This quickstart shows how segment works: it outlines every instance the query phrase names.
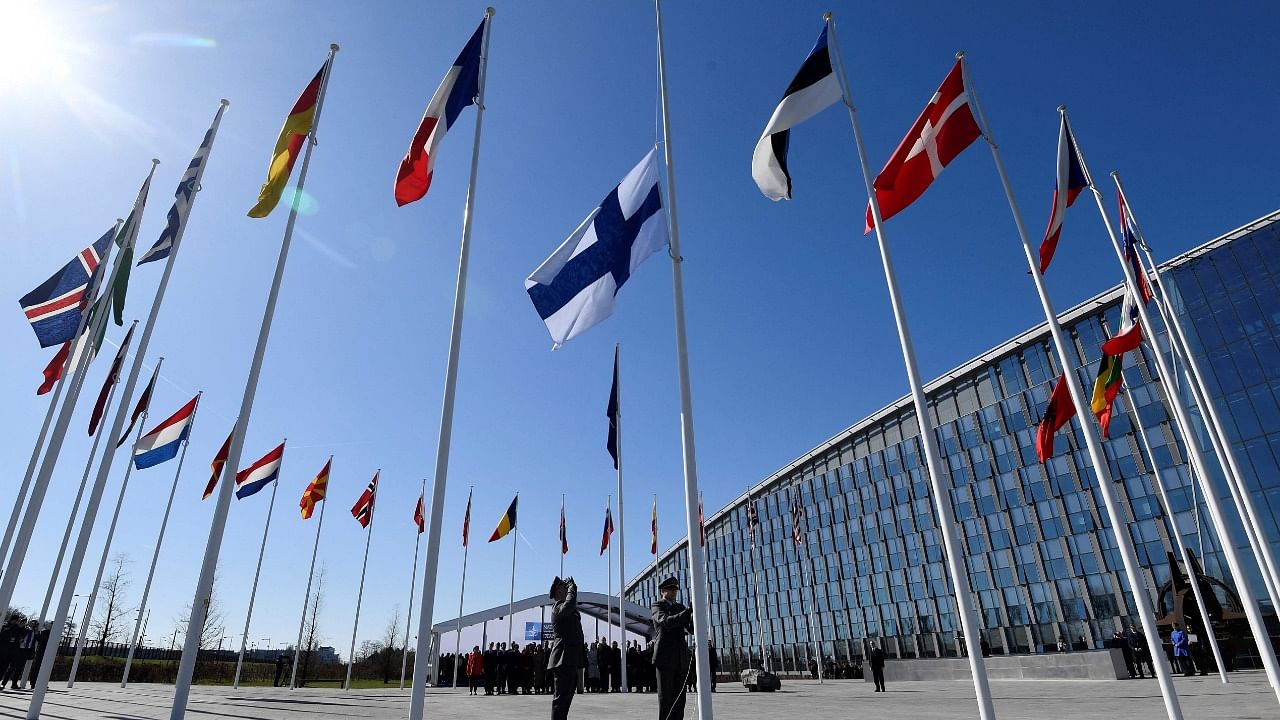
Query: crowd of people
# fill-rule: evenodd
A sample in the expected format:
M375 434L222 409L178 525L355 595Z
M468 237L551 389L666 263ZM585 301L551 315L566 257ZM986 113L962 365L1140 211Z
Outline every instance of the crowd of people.
M51 623L47 622L41 624L35 619L29 620L20 613L10 613L0 631L0 690L16 690L31 689L39 672L45 646L50 636Z
M1205 645L1189 626L1184 629L1179 623L1175 623L1169 637L1171 649L1171 662L1173 672L1189 676L1197 674L1204 675L1208 673L1210 664ZM1116 648L1122 651L1130 678L1156 677L1151 653L1147 645L1145 636L1140 628L1130 626L1122 632L1118 630L1106 643L1106 647Z

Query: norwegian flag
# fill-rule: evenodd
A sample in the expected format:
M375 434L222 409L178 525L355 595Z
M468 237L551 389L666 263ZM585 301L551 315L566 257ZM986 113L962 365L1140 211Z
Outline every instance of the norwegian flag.
M611 536L614 531L614 526L611 514L611 508L607 507L603 530L600 550L599 554L602 556L609 547Z
M425 529L424 504L424 491L420 492L420 496L415 507L414 516L414 523L416 524L418 534L422 534Z
M473 490L469 492L464 518L462 533L462 544L464 548L468 546L469 538L469 530L472 496Z
M880 208L882 222L890 218L918 199L949 163L982 134L971 110L961 60L957 62L942 83L873 183ZM867 205L865 233L870 233L873 228L872 211Z
M78 255L42 284L21 298L19 302L42 347L49 347L67 342L73 339L80 322L82 310L88 303L87 292L102 261L109 253L111 242L116 233L113 227L90 246L83 249Z
M372 520L380 471L378 471L351 510L351 514L360 524L364 528L368 528Z
M759 522L758 510L755 499L749 499L746 510L747 518L747 527L753 548L755 544L755 529Z
M1070 207L1083 189L1093 185L1082 162L1064 111L1061 116L1060 136L1058 144L1057 165L1057 176L1050 218L1039 252L1041 273L1046 272L1056 250L1063 224L1066 209Z
M1137 228L1122 191L1118 190L1119 211L1123 236L1123 248L1126 261L1130 264L1144 305L1150 303L1153 297L1143 265L1138 257L1137 248L1139 242Z
M793 540L798 545L803 545L805 542L805 533L807 526L807 521L805 508L800 500L799 493L793 495L792 509L791 507L793 526Z

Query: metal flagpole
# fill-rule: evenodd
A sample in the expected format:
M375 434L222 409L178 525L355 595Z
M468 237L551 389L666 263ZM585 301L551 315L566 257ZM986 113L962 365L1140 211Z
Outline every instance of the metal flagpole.
M1219 458L1225 458L1224 472L1238 509L1250 516L1244 526L1255 534L1259 542L1253 545L1254 555L1259 555L1266 572L1262 573L1274 606L1280 589L1280 576L1274 555L1257 520L1259 516L1251 494L1248 490L1236 458L1234 447L1230 442L1211 396L1208 391L1199 363L1188 342L1181 320L1172 305L1164 284L1162 271L1154 259L1125 196L1125 205L1134 224L1138 238L1155 280L1151 283L1159 292L1157 307L1167 328L1171 347L1176 355L1183 359L1183 371L1187 378L1197 404L1202 409L1212 447ZM1118 172L1111 172L1112 176L1122 196L1124 191Z
M238 656L232 687L238 689L247 641L247 637L253 612L260 575L261 566L265 552L265 548L278 487L278 474L276 479L272 484L272 492L264 524L264 530L253 583L251 587L251 591L242 638L241 646ZM281 444L287 443L287 437ZM278 469L282 469L282 463Z
M205 618L197 609L206 608L210 600L236 474L238 470L251 413L297 214L298 205L296 199L302 192L316 139L327 88L338 44L331 44L309 136L304 153L294 197L290 202L290 211L252 362L226 463L224 467L199 577L192 601L192 617L189 623L179 666L170 720L182 720L185 713Z
M608 624L609 640L611 643L613 639L613 611L612 572L612 567L613 551L612 542L610 542L610 546L606 548L607 562L607 588L606 615L609 620ZM607 499L607 515L612 521L611 504L611 494ZM604 684L607 689L608 684L606 678Z
M813 580L809 567L809 560L807 546L807 527L801 527L797 529L801 541L797 544L796 551L801 563L802 580L803 584L808 586L810 597L810 608L805 617L809 630L809 640L814 644L817 672L820 683L824 683L824 674L822 648L821 641L815 635L821 636L816 619L816 594L813 587ZM797 488L796 492L797 496L795 501L797 505L803 502L801 490ZM808 643L806 643L806 653L808 653ZM807 513L805 513L806 523L807 525Z
M761 652L761 669L771 673L771 664L767 659L764 635L764 626L762 616L762 600L760 591L759 572L757 557L758 548L755 539L755 529L759 525L758 508L753 513L757 518L752 528L751 537L752 546L751 550L752 568L755 593L756 622ZM748 487L748 508L755 507Z
M367 562L371 541L372 529L376 512L376 488L370 500L371 506L369 510L370 515L360 583L357 598L357 602L345 680L343 686L343 690L350 690L351 679L354 662L355 643L362 603L363 590L367 568ZM375 474L375 478L380 475L380 467Z
M616 522L618 537L618 550L617 548L619 588L617 599L622 640L620 690L623 694L629 692L628 674L626 646L627 642L627 622L624 603L626 582L624 544L623 474L622 447L622 424L620 368L620 344L615 344L615 353L617 376L617 408L615 420L616 424L617 478L617 493L619 501L619 510Z
M708 652L709 622L708 590L702 546L693 540L701 535L698 508L699 494L697 477L695 440L685 320L683 279L673 154L670 131L662 17L661 0L654 0L657 40L661 110L667 182L667 201L669 216L670 257L672 261L675 335L681 406L681 422L686 514L686 525L689 560L690 586L694 625L698 716L700 720L712 720L711 677Z
M15 530L22 515L22 508L27 497L46 436L60 399L67 373L64 371L56 382L44 420L34 446L24 478L14 500L14 506L7 524L3 538L0 542L0 571L3 571ZM68 353L68 362L74 354Z
M198 409L199 400L198 398L187 433L188 438L183 444L159 532L157 538L147 578L138 609L138 617L131 640L121 681L122 689L127 686L131 665L138 644L143 623L143 611L146 610L150 592L171 509L189 444L189 437L195 421L195 414ZM144 411L142 423L146 422L149 411ZM160 363L156 363L156 374L158 375ZM138 437L141 437L141 427L138 432ZM137 437L133 443L136 447ZM202 392L196 396L201 397Z
M1115 538L1148 647L1153 649L1163 647L1150 599L1145 590L1146 584L1129 531L1129 526L1115 497L1113 478L1099 439L1096 423L1091 417L1090 404L1083 390L1073 361L1069 354L1070 340L1065 336L1049 297L1033 251L999 151L983 112L975 89L968 76L962 53L958 53L964 75L965 87L971 98L984 137L990 146L995 164L1053 340L1060 366L1074 406L1083 410L1078 419ZM1171 720L1181 720L1180 703L1173 685L1168 662L1159 652L1152 655L1167 714Z
M485 105L485 96L489 45L494 8L489 6L486 10L486 25L482 46L476 98L476 115L469 181L464 208L462 236L451 326L444 392L434 472L433 491L424 566L424 579L421 594L418 635L416 645L416 659L428 657L432 625L449 457L463 317L482 124ZM409 720L422 720L424 708L428 664L416 660L410 703Z
M319 500L322 504L317 526L308 578L299 628L291 670L290 682L289 687L294 690L297 686L297 674L300 657L300 651L305 625L308 606L310 602L310 593L314 572L314 566L318 551L318 547L327 501L328 490L326 484L326 497ZM331 455L326 466L330 471L330 477L332 477L332 470L331 465L333 456Z
M559 577L564 578L564 550L565 538L563 533L566 532L564 527L565 517L565 496L562 492L561 515L561 534L559 551L560 557L560 570Z
M1194 596L1208 640L1216 662L1221 681L1225 684L1229 682L1224 663L1208 611L1204 601L1199 579L1195 572L1188 556L1186 547L1168 499L1166 487L1160 470L1156 465L1154 456L1143 425L1127 384L1122 384L1124 396L1129 406L1133 424L1137 426L1139 438L1149 460L1156 487L1159 493L1169 525L1170 530L1182 561L1190 577Z
M67 395L59 410L24 512L13 541L12 551L0 580L0 608L9 608L13 591L27 555L29 543L45 497L54 467L58 459L69 423L79 396L92 352L83 351L86 343L92 343L107 320L109 313L106 303L86 328L97 291L104 286L110 292L119 270L122 252L117 254L104 282L102 271L93 273L76 331L74 352L70 353L59 386L70 376L71 382ZM109 243L98 267L107 262L114 248L114 241ZM123 220L117 218L114 235L118 239ZM154 159L148 183L158 161Z
M462 627L462 620L463 606L465 595L465 586L467 565L469 550L469 536L464 538L464 555L463 559L459 601L459 606L455 644L455 656L460 652L460 639ZM455 664L453 674L453 687L456 688L457 684L457 662L455 657ZM470 508L471 496L473 491L473 487L469 489L468 504L468 509Z
M413 610L414 594L416 587L416 574L421 536L421 530L415 534L415 547L410 586L406 622L405 637L402 650L402 664L399 689L403 691L407 669L408 645L410 629L412 625L411 619ZM425 476L423 479L419 503L425 503ZM418 508L424 512L426 508ZM456 672L456 657L455 659L455 674Z
M1223 549L1253 633L1257 648L1273 689L1280 700L1280 670L1267 628L1258 606L1238 550L1233 542L1223 542ZM1204 471L1208 467L1194 434L1194 427L1190 422L1181 394L1165 386L1165 394L1185 439L1185 444L1195 467L1203 471L1196 474L1201 483L1206 484L1206 499L1215 530L1221 539L1230 537L1220 500L1209 484L1210 480ZM1145 304L1141 300L1133 268L1126 262L1123 250L1110 218L1104 207L1101 193L1089 183L1118 260L1124 273L1126 292L1133 294L1143 328L1149 333L1155 333ZM1163 353L1153 337L1146 337L1154 350L1153 355L1161 378L1171 379L1176 377L1169 369ZM1086 165L1078 144L1076 151L1082 166ZM1247 519L1243 517L1247 536L1250 536ZM1259 565L1265 574L1266 568L1259 555ZM1066 117L1065 105L1058 109ZM1086 402L1076 407L1088 407ZM1088 179L1087 165L1084 171Z
M980 645L980 628L973 602L973 594L965 568L963 547L956 531L956 522L948 488L950 476L942 462L930 412L923 386L889 248L885 239L878 197L873 187L864 144L836 37L834 17L828 12L826 19L829 30L829 45L833 51L844 101L848 109L866 192L869 199L875 232L904 361L905 368L926 457L930 486L943 538L948 568L963 632L980 718L990 720L996 717L985 664Z
M511 534L513 547L512 552L512 565L510 589L508 620L508 639L507 643L509 649L513 640L513 620L514 592L516 565L516 553L518 544L517 540L518 532L518 525L514 525L511 530ZM516 496L516 501L518 501L518 492Z

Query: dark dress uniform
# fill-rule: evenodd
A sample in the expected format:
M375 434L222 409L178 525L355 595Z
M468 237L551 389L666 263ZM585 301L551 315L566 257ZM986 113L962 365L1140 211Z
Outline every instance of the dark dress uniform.
M885 655L883 649L874 646L868 653L868 662L872 671L875 688L875 692L881 692L885 691L884 682L884 675Z
M682 720L684 716L685 700L685 683L690 671L691 657L687 638L693 631L693 610L677 602L660 599L650 607L654 629L653 663L656 677L659 706L659 720ZM675 578L670 578L658 587L669 587L675 584Z
M585 643L577 601L577 585L570 577L565 583L567 593L564 600L555 603L552 613L552 619L555 635L548 657L547 667L553 676L552 720L566 720L577 685L577 677L585 652ZM558 577L552 587L553 598L556 587L561 581Z

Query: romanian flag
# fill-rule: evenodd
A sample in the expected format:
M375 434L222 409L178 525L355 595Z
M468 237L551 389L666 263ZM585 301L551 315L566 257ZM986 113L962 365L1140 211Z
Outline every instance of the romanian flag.
M329 480L332 456L323 468L305 489L300 501L301 515L302 519L310 519L319 501L324 500L327 492L327 485Z
M228 458L230 448L235 430L234 426L233 429L211 463L211 476L202 496L202 500L207 498L213 494Z
M497 525L488 542L494 542L504 537L516 528L517 516L518 493Z
M1104 438L1109 436L1109 427L1116 397L1123 384L1122 365L1123 355L1104 355L1096 378L1091 401L1091 408L1099 420Z
M275 146L266 181L262 186L257 204L247 213L250 218L265 218L272 212L280 200L294 165L312 128L321 85L328 66L327 61L300 96L286 119Z

